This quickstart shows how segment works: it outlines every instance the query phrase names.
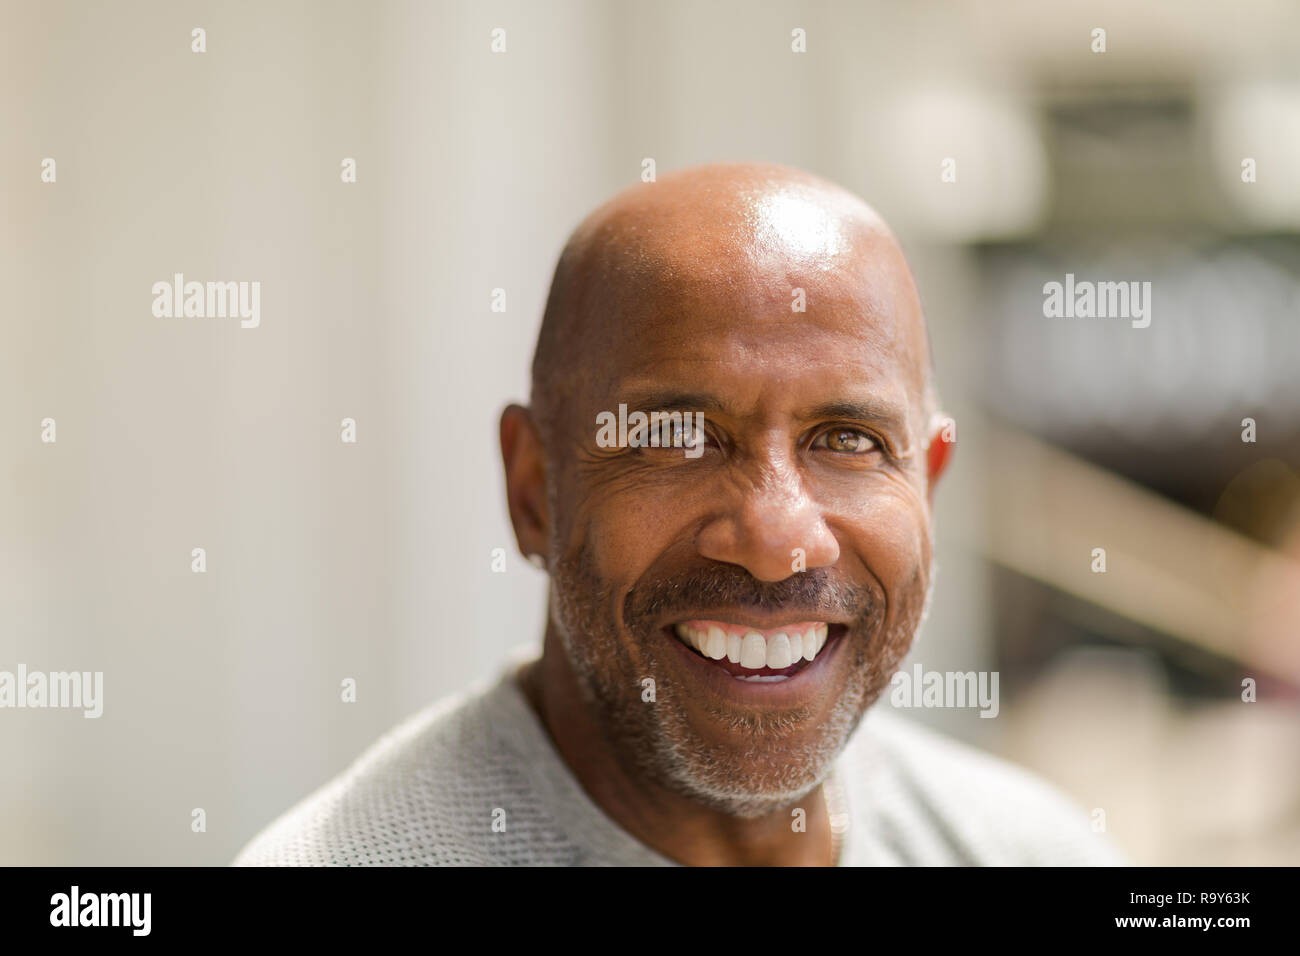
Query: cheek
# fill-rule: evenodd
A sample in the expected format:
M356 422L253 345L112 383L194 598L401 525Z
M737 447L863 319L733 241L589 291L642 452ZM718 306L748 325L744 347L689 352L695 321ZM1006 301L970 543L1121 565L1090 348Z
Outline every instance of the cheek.
M931 550L929 536L928 514L923 506L910 494L873 496L848 520L845 528L850 548L880 582L893 606L900 592L927 577Z
M565 527L562 545L566 554L574 554L584 549L599 576L619 593L630 587L658 560L667 552L689 540L689 530L683 522L688 513L682 501L655 488L604 488L586 491L575 496L578 505Z

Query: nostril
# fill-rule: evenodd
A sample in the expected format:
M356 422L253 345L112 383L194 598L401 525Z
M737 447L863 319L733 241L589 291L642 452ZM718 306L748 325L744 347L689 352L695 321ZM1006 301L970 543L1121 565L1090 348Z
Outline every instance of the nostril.
M830 566L839 561L839 544L828 526L821 511L805 497L792 506L790 497L761 499L752 494L742 506L717 515L702 528L697 538L697 549L703 558L744 567L756 578L768 582L780 581L811 568Z

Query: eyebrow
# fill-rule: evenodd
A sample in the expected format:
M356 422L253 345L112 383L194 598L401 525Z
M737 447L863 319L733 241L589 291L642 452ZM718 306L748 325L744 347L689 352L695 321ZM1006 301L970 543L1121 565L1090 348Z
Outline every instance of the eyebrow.
M802 419L844 419L876 423L888 429L904 431L908 418L904 410L894 403L889 401L876 399L845 400L822 403L800 413Z
M618 402L626 405L631 409L697 411L722 414L726 412L726 405L719 399L710 393L685 391L674 389L646 389L636 391L619 397Z
M905 431L908 417L903 409L891 401L874 398L827 401L799 411L796 416L801 420L838 419L875 423L886 429ZM680 410L722 414L729 412L727 404L711 393L688 391L670 388L660 389L650 388L635 390L617 400L632 409Z

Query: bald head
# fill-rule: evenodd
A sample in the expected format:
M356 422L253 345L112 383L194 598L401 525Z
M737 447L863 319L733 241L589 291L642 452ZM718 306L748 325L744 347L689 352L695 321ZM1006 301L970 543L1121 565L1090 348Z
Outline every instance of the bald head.
M767 164L718 164L687 169L625 190L590 214L575 230L562 253L553 278L532 367L532 407L540 425L546 427L588 375L629 339L629 323L644 323L653 310L665 315L706 294L756 297L789 324L812 312L813 285L839 298L854 285L897 314L899 344L913 361L924 413L935 411L930 356L923 314L910 270L895 237L873 209L843 188L794 168ZM870 334L871 316L863 315L863 332ZM800 288L805 312L795 310Z
M628 190L597 210L574 232L557 266L534 362L532 409L511 406L502 416L501 435L512 521L523 552L544 554L552 582L546 644L536 686L540 711L586 785L599 789L615 773L627 775L617 794L649 794L648 805L626 816L633 824L670 806L688 814L692 807L746 819L770 815L787 832L790 807L820 783L864 710L878 697L905 654L921 618L931 576L930 494L947 460L948 443L928 415L929 354L922 311L910 271L894 236L871 209L844 190L794 169L728 164L687 170ZM637 438L632 419L665 416L692 444ZM648 677L655 685L654 707L640 693Z

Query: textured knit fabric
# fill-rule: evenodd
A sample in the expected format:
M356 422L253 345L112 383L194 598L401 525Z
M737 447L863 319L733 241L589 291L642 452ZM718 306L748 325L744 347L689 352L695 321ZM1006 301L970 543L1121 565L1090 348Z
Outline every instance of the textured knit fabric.
M521 663L516 659L495 684L431 706L390 731L345 771L270 825L241 851L234 865L674 865L671 861L627 834L592 802L563 761L516 680ZM1102 836L1092 831L1082 810L1022 770L921 727L880 705L868 712L839 759L836 769L852 815L841 862L846 865L1103 865L1124 863ZM505 823L504 832L493 832L493 814Z

